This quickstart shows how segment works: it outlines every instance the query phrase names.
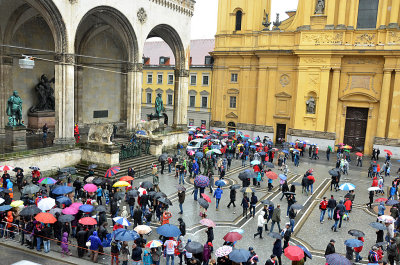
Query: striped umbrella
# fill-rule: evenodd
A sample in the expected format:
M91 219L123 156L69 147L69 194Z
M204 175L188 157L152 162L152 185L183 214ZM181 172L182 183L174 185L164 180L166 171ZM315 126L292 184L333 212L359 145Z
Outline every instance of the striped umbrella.
M43 178L39 180L39 183L43 184L52 185L56 183L57 181L55 179L48 177L44 178Z
M10 171L14 169L14 167L6 165L2 166L0 166L0 171Z
M353 190L357 187L353 184L349 183L342 183L344 184L340 185L339 189L345 191Z
M105 177L110 177L116 174L120 171L120 167L118 166L114 166L116 167L112 167L107 170L105 174Z
M115 222L124 226L130 226L131 224L126 218L122 217L116 217L112 219L115 221Z
M201 175L197 175L194 181L194 182L196 186L204 188L208 186L209 184L209 178L207 176Z
M148 248L156 248L161 246L164 244L159 240L153 240L149 242L148 242L145 247Z

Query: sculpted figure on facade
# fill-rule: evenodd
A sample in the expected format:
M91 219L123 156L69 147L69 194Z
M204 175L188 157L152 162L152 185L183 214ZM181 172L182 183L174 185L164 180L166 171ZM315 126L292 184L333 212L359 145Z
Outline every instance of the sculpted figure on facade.
M306 109L308 114L315 114L315 109L316 105L315 98L314 100L313 96L309 96L311 97L306 101L306 104L307 108Z
M324 14L325 4L325 0L318 0L316 6L315 10L315 14Z
M163 116L162 114L165 110L164 105L163 107L163 102L161 94L159 93L157 96L156 100L155 101L155 112L156 110L155 116L158 118Z
M35 106L31 107L29 111L32 112L42 111L47 110L54 111L55 109L55 101L54 90L52 86L51 87L51 83L54 83L55 79L53 77L50 81L48 78L45 74L43 74L40 79L39 83L35 87L35 91L37 92L38 98L38 104Z
M23 101L22 100L19 96L17 91L14 91L12 96L8 99L6 112L9 117L8 118L8 126L23 126L22 117L22 105Z

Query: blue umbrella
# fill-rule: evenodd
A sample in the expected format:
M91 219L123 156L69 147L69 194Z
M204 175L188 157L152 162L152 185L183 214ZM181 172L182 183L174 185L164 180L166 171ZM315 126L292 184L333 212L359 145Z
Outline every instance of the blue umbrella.
M181 236L181 230L180 232L179 228L174 225L168 224L164 224L156 229L157 233L165 237L178 237L180 234Z
M217 180L215 183L216 186L221 187L225 186L226 185L225 181L221 180Z
M189 131L188 134L193 135L195 133L193 131Z
M57 186L56 188L52 190L52 193L55 194L60 195L69 193L73 191L74 189L73 187L65 186Z
M61 196L59 197L55 200L61 204L66 204L64 205L68 206L72 204L72 200L71 202L70 198L63 196Z
M247 262L250 257L251 254L250 251L243 249L234 249L229 255L229 259L232 261L237 262L235 263Z
M253 160L251 163L251 165L258 165L262 163L258 160Z
M295 145L296 144L292 142L288 143L291 145Z
M262 151L263 152L259 152L259 153L261 156L265 156L266 154L266 152Z
M299 247L303 250L305 254L308 258L312 259L312 255L307 248L301 245L296 245Z
M279 178L282 180L286 180L287 178L287 176L283 174L279 174Z
M237 131L233 130L230 130L229 133L235 133Z
M289 154L289 151L285 149L283 149L282 152L286 154Z
M335 253L333 254L332 254L325 256L326 260L329 265L351 265L352 263L346 258L345 257Z
M112 233L112 238L113 236L116 240L123 241L133 241L139 238L140 237L138 233L135 231L134 230L118 229Z
M82 204L79 208L79 210L85 213L89 213L93 211L94 207L92 205L84 204L83 206Z
M388 200L388 202L387 200L385 204L389 206L391 206L395 205L399 203L399 201L395 200Z
M200 158L200 159L204 157L204 153L202 152L196 152L195 155L196 157Z
M11 209L14 208L9 205L2 205L4 206L0 206L0 212L3 212Z
M206 176L202 175L198 175L198 177L197 175L194 181L195 185L198 185L196 186L204 188L207 187L209 184L209 178Z
M141 135L146 135L146 132L142 130L140 130L136 132L136 134Z
M355 239L349 239L345 241L344 244L349 247L359 247L363 246L363 242L361 240Z
M254 145L251 145L250 148L254 149L258 148Z

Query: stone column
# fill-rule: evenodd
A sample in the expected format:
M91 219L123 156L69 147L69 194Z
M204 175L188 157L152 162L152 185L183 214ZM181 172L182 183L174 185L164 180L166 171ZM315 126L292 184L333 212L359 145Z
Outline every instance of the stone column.
M327 23L325 27L325 29L334 29L334 25L336 13L336 1L332 1L332 0L330 1L326 1L326 5Z
M55 66L55 144L70 144L74 143L74 64L73 66L75 57L71 54L64 55L57 55L55 59L59 62Z
M336 130L336 120L337 114L338 98L340 82L340 68L335 68L334 70L333 68L333 73L331 91L329 109L328 130L328 132L335 132Z
M392 101L390 113L389 127L388 136L386 137L394 139L399 138L398 131L399 131L400 113L400 70L396 70L395 79L394 83L394 87L392 97Z
M381 14L379 24L379 29L386 29L386 24L388 9L388 2L390 1L380 1L381 6L380 11L381 9Z
M82 115L83 107L82 109L83 99L82 97L83 93L83 68L82 66L78 66L76 67L75 68L75 81L75 103L74 108L75 106L74 114L74 118L75 122L80 123L82 122Z
M133 64L133 63L128 65L127 70L127 97L126 101L127 111L127 132L133 131L136 127L137 123L141 120L141 114L142 92L142 88L143 64L139 63Z
M173 128L178 129L182 129L186 130L187 124L187 116L188 88L189 74L189 70L183 69L175 69L175 77L174 100L174 107L173 114L174 112L173 123Z
M13 58L8 56L0 56L0 133L5 133L5 127L8 121L6 112L7 102L8 97L12 95L10 93L13 89L12 75L13 63ZM1 47L0 50L1 52Z
M349 20L348 24L347 29L352 30L355 28L355 23L356 19L355 15L356 9L356 0L350 0L349 13Z
M392 5L390 14L390 18L388 28L399 28L398 19L399 19L398 15L399 17L400 0L392 0Z
M382 85L380 102L379 106L378 121L376 135L378 137L385 137L386 133L386 127L388 114L389 106L389 99L391 80L392 70L390 69L384 69L384 73Z
M346 13L347 1L349 0L340 0L338 16L338 24L336 28L339 29L346 29L346 19L347 11Z

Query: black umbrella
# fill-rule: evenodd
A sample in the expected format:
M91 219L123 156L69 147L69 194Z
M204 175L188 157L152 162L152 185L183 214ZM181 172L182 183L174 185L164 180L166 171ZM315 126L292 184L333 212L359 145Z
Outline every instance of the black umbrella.
M141 187L143 187L145 189L149 189L153 187L153 183L152 183L149 181L144 181L143 183L142 181Z
M107 211L106 207L102 205L99 205L95 207L95 211L100 212L106 212Z
M114 194L114 198L119 199L117 200L121 200L124 199L125 195L125 192L118 192Z
M266 167L273 168L275 167L273 163L269 162L266 162L265 165Z
M133 189L133 190L128 191L127 196L130 197L136 197L140 194L139 193L137 190ZM148 195L150 196L150 192L151 193L150 191Z
M92 183L96 185L102 185L104 182L104 180L99 178L95 178L97 179L93 179Z
M63 173L68 173L72 175L76 174L77 171L75 167L64 167L66 168L61 168L59 171Z
M237 184L235 184L231 186L230 189L240 189L241 187L241 185Z
M12 170L15 172L17 172L19 169L21 172L25 172L24 171L23 169L19 167L16 167Z
M35 215L41 212L42 212L38 207L34 206L29 206L21 210L20 215L23 216L30 216Z
M63 223L70 222L76 218L72 215L61 215L60 217L59 215L58 221L59 221Z
M378 242L380 243L376 243L374 246L378 247L385 246L389 243L385 242Z
M255 175L252 171L248 170L246 170L242 172L239 175L239 179L243 181L243 180L255 177L254 175Z
M94 164L92 164L88 166L89 171L90 169L94 169L98 167L98 165Z
M36 185L32 184L25 186L22 190L22 194L34 194L40 191L40 187Z
M263 203L265 205L274 205L274 203L272 201L268 200L262 200L261 203Z
M304 208L304 206L299 204L293 204L293 206L292 204L290 208L294 209L295 210L300 210Z
M294 182L292 183L291 184L291 185L298 186L302 186L302 184L298 182Z
M269 236L276 239L282 239L282 237L279 233L273 232L271 232L267 235Z
M178 185L177 187L178 191L186 191L186 188L184 186Z
M186 250L191 253L194 254L202 253L203 251L203 245L201 243L194 241L190 241L192 242L188 242L185 247Z
M356 237L364 237L365 235L365 233L359 230L353 229L351 230L349 230L348 233L349 234Z
M331 176L335 176L335 177L339 176L339 172L337 170L333 169L329 170L328 172Z
M151 192L148 192L148 196L153 197L154 197L157 192L153 191L149 191Z
M168 157L168 155L167 154L163 154L159 156L158 160L161 162L162 161L166 161Z
M167 198L163 197L161 197L157 200L160 202L164 204L172 206L172 202Z
M158 199L163 197L166 198L167 196L165 193L161 192L157 192L154 196L155 199Z
M199 205L204 208L207 209L208 209L209 205L209 204L205 199L201 198L199 198L198 201Z

